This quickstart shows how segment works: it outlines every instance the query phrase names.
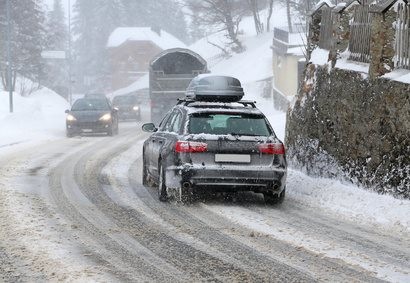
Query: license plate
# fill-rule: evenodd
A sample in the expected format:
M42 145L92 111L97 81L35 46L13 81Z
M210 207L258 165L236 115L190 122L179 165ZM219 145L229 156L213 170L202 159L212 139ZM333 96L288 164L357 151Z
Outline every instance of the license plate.
M82 129L82 132L87 133L89 133L93 131L92 129Z
M251 159L250 155L240 154L215 154L215 162L242 163L250 163Z

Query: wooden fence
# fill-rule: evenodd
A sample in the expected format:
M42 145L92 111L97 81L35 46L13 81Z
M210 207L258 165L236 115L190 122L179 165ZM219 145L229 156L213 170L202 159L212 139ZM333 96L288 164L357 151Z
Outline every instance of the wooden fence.
M350 32L349 45L348 49L350 53L349 59L351 60L368 63L370 62L370 51L371 31L372 15L369 11L369 5L361 5L356 8L354 12L352 21L350 25Z
M395 56L395 67L398 68L410 69L410 10L410 6L401 3L398 7L397 13L396 28L396 35Z
M321 27L320 25L319 41L318 45L320 48L329 50L332 48L333 36L333 28L332 9L330 8L324 8L322 12Z

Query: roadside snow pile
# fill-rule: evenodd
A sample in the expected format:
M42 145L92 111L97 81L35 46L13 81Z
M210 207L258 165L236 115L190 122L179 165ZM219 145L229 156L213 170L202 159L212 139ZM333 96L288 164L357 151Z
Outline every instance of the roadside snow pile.
M350 184L345 184L339 181L325 178L310 177L299 171L290 169L288 174L287 189L288 201L298 201L312 207L319 207L331 211L344 218L355 222L381 226L385 229L392 229L410 233L410 219L408 215L410 211L410 201L397 199L389 195L381 195L358 187Z
M13 113L9 112L9 92L0 91L0 126L1 132L0 143L0 147L22 142L33 141L43 139L49 139L53 137L60 137L64 136L65 126L65 115L64 110L69 108L67 101L49 89L44 88L36 91L27 97L23 97L16 93L13 93Z

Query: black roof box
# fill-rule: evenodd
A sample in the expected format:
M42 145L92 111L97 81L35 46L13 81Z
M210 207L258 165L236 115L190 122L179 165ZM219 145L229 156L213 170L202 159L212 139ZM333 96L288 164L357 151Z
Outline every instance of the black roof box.
M239 80L233 77L217 75L205 74L201 74L194 78L190 83L187 89L186 94L187 98L199 101L226 102L234 102L238 101L242 99L244 95L243 89Z

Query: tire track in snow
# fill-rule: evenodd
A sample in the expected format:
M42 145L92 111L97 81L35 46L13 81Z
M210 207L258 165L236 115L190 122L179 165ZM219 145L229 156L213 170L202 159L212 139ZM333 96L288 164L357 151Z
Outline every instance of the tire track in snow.
M111 187L115 192L107 193L113 200L124 205L128 206L147 218L146 222L160 226L158 229L164 230L175 239L183 242L198 250L205 252L226 262L232 263L236 266L249 272L254 273L255 279L258 274L264 274L266 280L293 280L290 278L296 278L299 271L295 268L284 265L279 261L273 261L266 257L259 255L257 251L250 249L248 246L240 245L219 231L210 227L204 227L204 223L199 221L190 215L182 211L185 207L172 204L160 203L156 198L155 191L152 196L135 178L141 179L139 173L137 177L134 172L140 172L141 150L137 148L131 149L130 153L126 152L115 158L103 169L102 174L107 177L111 186L104 191L109 191ZM125 157L129 155L133 156L138 155L139 157L136 162ZM123 168L117 171L118 167L129 167L128 172ZM130 177L128 183L127 176L127 172ZM131 188L129 183L135 183ZM309 277L304 276L305 280Z

